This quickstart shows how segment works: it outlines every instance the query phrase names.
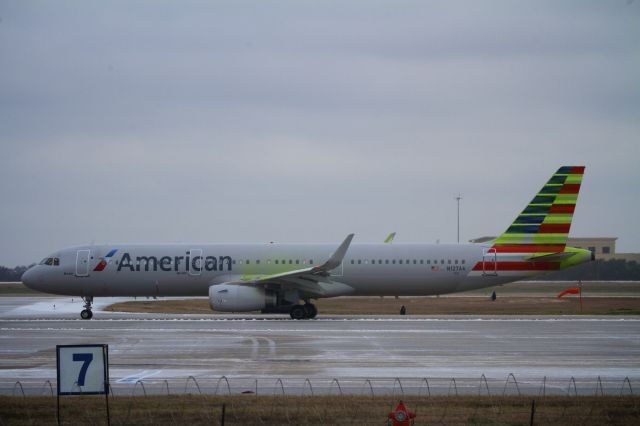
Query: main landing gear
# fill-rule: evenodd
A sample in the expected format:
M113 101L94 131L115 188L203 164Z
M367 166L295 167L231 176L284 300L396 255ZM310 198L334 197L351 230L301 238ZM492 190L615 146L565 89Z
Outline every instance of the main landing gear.
M291 309L290 314L291 318L296 320L307 319L311 319L316 317L318 312L314 304L310 303L307 303L303 305L294 305Z
M81 311L80 315L83 320L87 320L92 318L93 314L91 309L93 300L93 296L89 296L81 298L85 301L83 308L84 307L85 309Z

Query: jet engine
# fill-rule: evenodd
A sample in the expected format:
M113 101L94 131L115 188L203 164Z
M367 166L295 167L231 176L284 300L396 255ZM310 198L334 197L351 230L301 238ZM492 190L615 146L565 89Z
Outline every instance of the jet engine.
M226 284L218 284L209 287L209 302L212 309L217 311L230 312L241 312L262 310L268 306L274 306L277 302L276 294L265 291L262 287L248 285Z

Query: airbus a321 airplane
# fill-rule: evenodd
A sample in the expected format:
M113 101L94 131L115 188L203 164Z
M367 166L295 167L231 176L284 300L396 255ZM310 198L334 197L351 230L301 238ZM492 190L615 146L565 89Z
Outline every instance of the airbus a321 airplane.
M565 246L584 171L583 166L566 166L560 168L548 181L507 230L495 240L480 244L368 244L352 243L353 234L348 235L340 245L321 244L200 244L134 245L124 244L79 246L58 251L24 273L22 280L28 287L44 292L82 297L85 303L80 318L89 319L93 317L91 308L94 296L209 296L210 307L215 311L236 312L258 311L289 313L292 319L316 318L317 310L311 300L346 295L363 296L407 296L434 295L464 291L502 284L559 270L593 260L591 251Z

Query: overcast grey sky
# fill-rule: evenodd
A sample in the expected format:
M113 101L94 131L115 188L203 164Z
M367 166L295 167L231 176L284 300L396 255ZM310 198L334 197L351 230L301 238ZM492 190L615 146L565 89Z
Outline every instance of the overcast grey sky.
M625 1L320 1L231 1L227 2L157 1L3 1L0 5L0 265L29 264L62 247L93 242L339 242L352 231L359 242L382 241L388 232L398 231L397 242L456 241L456 193L463 193L461 239L501 233L560 165L588 166L571 232L575 236L618 236L618 251L640 251L640 166L640 3Z

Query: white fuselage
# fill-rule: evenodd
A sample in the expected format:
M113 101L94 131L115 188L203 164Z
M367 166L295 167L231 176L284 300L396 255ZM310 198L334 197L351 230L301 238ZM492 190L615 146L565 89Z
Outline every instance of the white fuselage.
M321 264L328 259L336 248L334 244L169 244L165 245L119 245L74 247L57 252L51 256L60 260L58 265L37 265L28 270L23 279L29 287L50 293L88 297L95 296L207 296L210 285L287 272ZM345 284L354 290L348 292L353 295L387 296L404 295L434 295L468 290L510 282L532 275L531 272L507 272L483 271L484 261L492 261L486 254L488 246L480 244L360 244L353 243L349 248L340 266L331 271L331 280Z

